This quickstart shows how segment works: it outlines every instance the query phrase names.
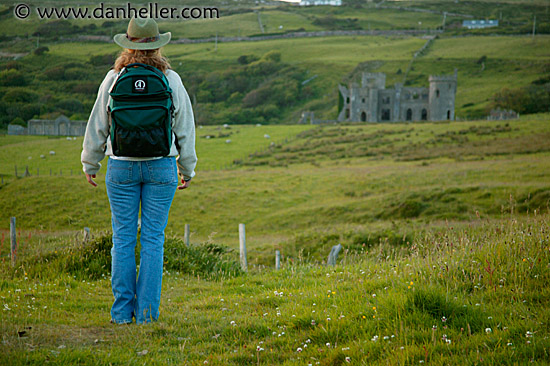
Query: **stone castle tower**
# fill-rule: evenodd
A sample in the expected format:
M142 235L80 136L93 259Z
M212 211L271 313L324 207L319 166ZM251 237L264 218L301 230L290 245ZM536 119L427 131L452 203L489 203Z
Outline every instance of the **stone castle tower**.
M455 74L451 76L447 75L441 76L435 76L433 75L429 77L429 119L432 121L447 120L455 120L455 97L457 85L457 75L455 69Z

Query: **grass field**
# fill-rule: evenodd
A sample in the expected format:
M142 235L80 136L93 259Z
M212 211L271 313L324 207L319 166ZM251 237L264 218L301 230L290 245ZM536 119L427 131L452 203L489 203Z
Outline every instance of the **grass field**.
M500 365L545 364L549 353L548 308L549 255L548 224L550 155L548 113L509 121L323 126L258 126L205 127L198 130L198 137L199 165L190 189L176 194L167 231L166 258L160 322L144 327L116 327L108 323L111 298L109 276L110 246L108 205L102 175L95 190L81 176L10 178L0 188L2 245L0 249L1 343L0 363L15 364L182 364L265 365L416 364L450 365L491 363ZM238 247L237 223L246 222L250 273L203 272L200 256L182 247L183 224L190 223L192 248L199 251L205 242ZM18 137L3 137L0 141L3 167L9 168L8 157L55 148L56 154L39 161L47 166L78 164L79 140ZM19 248L17 268L10 268L7 241L9 216L17 216ZM332 245L339 243L345 247L335 268L322 266ZM272 271L275 249L282 251L282 271ZM82 244L82 227L89 226L94 238L89 244ZM234 162L228 169L204 171L200 162L214 167ZM235 251L226 254L224 265L237 266Z
M411 86L428 86L428 75L458 73L456 114L462 121L382 124L295 125L302 110L312 110L318 118L335 119L337 107L337 88L356 68L387 73L387 87L402 81L413 54L427 41L423 38L400 36L327 37L230 43L171 44L164 50L187 87L200 76L215 77L237 66L237 57L279 51L283 62L314 78L310 83L317 96L284 113L286 125L233 125L197 126L197 174L188 190L176 193L166 233L163 290L160 321L146 326L115 326L108 323L112 296L110 281L111 220L104 179L106 158L94 189L84 179L80 164L81 138L0 135L0 322L0 365L113 365L128 364L175 365L547 365L550 358L550 309L548 284L550 280L550 113L523 115L518 120L492 121L470 118L484 116L494 93L504 88L526 87L549 76L550 36L480 35L452 29L436 38L426 52L415 60L406 81ZM441 22L441 14L386 9L363 3L344 7L264 7L245 1L233 4L215 0L210 3L236 13L215 21L161 22L161 31L170 30L176 38L259 34L258 15L245 8L256 6L267 33L293 29L320 30L339 24L375 29L436 28ZM67 99L77 99L86 110L96 95L75 92L73 87L86 83L91 90L107 69L107 65L91 64L91 56L116 53L117 45L97 43L72 43L40 39L50 50L42 56L29 55L14 63L0 62L0 68L18 68L27 75L26 86L0 86L0 114L18 107L9 100L29 98L43 112ZM386 1L381 4L458 12L485 18L502 17L502 32L515 32L528 26L535 13L543 29L548 20L548 1ZM40 22L18 22L0 6L1 49L10 53L33 50L35 38L12 40L11 35L33 33ZM245 222L249 269L246 274L238 268L238 224ZM88 71L75 80L49 80L42 72L56 67ZM9 217L17 217L17 266L10 267ZM335 267L326 266L328 253L336 243L344 246ZM208 104L200 101L193 107L198 117L205 108L222 108L224 103ZM184 224L191 224L190 249L183 244ZM275 250L282 252L282 270L274 270ZM90 227L92 239L84 243L83 227ZM447 16L447 24L461 20ZM27 167L31 176L21 178Z

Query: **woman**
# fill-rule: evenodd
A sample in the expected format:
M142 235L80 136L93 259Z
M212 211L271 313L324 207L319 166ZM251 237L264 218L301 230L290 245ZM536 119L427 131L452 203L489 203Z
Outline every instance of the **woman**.
M163 267L164 230L167 224L169 210L176 190L188 188L196 163L194 118L189 97L178 74L171 69L167 60L161 55L160 48L169 42L172 33L159 34L157 23L152 19L131 19L126 34L117 34L114 38L115 43L124 48L115 63L114 70L110 70L101 84L96 101L88 121L81 158L86 178L91 185L96 187L95 177L101 166L100 162L105 155L109 156L106 177L106 187L111 209L113 234L112 263L112 286L114 301L111 310L111 322L118 324L131 323L134 316L138 324L158 320ZM110 133L110 123L107 109L111 97L109 93L121 70L130 63L141 63L154 66L165 74L171 90L174 108L172 123L172 144L168 156L136 157L114 156ZM136 273L135 252L140 206L141 210L141 245L139 277ZM178 187L178 174L182 180Z

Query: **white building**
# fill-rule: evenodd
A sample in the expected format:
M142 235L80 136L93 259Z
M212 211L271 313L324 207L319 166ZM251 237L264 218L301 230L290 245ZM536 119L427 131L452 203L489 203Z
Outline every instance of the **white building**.
M301 0L299 4L301 6L311 6L322 5L337 6L341 6L342 4L342 0Z
M498 27L499 23L498 20L464 20L462 26L469 29L476 29L494 27Z

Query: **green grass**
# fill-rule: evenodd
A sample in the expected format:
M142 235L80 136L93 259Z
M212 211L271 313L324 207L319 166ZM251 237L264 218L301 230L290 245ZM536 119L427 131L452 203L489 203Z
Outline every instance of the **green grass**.
M249 364L344 364L387 365L430 363L436 365L489 364L545 364L548 354L548 290L550 250L548 224L550 155L548 113L509 121L311 126L257 126L206 127L198 129L199 165L190 189L176 194L167 231L166 258L160 322L143 327L133 326L116 327L108 323L112 297L109 278L109 209L102 175L95 190L81 176L10 178L0 189L2 242L0 248L1 364L114 364L119 363L244 365ZM78 164L79 141L33 137L8 137L0 143L3 166L9 167L25 151L56 146L57 155L41 160L46 164ZM230 275L238 253L227 252L219 269L200 247L204 242L238 248L237 223L246 223L249 274ZM8 253L8 217L18 217L18 267L10 268ZM345 247L335 268L323 266L331 246L340 243ZM183 224L191 223L191 251L182 247ZM242 160L228 169L204 171L200 164L223 165L237 158ZM275 249L282 251L282 271L273 271ZM83 245L82 227L89 226L95 239ZM225 134L233 135L206 139L199 136Z
M322 365L342 365L347 363L369 365L430 363L436 365L453 365L486 363L508 365L528 363L544 364L548 358L548 291L550 248L546 233L549 229L547 216L532 216L518 219L513 217L492 222L478 219L466 227L451 227L417 236L413 245L397 247L382 243L368 251L343 253L337 267L329 268L306 262L283 261L283 270L255 270L247 275L213 281L201 279L173 271L165 271L160 321L147 326L116 326L108 323L111 298L109 279L89 280L60 273L45 273L40 280L27 276L24 267L0 282L3 310L0 314L2 339L0 361L11 364L103 364L116 363L245 365L252 364L292 365L318 362ZM4 273L14 273L3 264Z

